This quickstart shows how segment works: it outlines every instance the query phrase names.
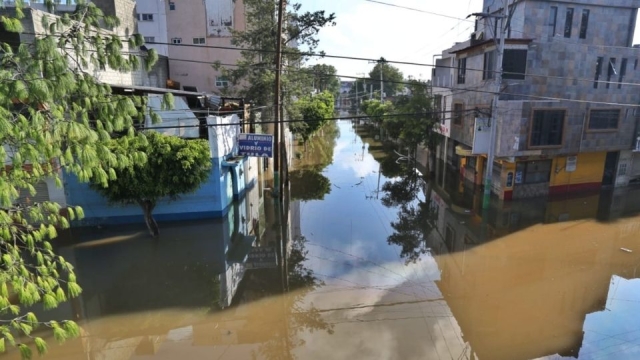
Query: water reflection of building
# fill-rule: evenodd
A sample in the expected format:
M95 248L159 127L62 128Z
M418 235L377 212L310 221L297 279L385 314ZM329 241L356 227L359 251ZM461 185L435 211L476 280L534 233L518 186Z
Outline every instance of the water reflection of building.
M253 249L260 244L255 240L263 236L266 226L259 226L259 217L263 214L264 200L257 186L248 192L242 201L237 201L223 218L208 221L162 224L160 239L154 240L138 227L131 226L103 230L73 229L74 245L61 246L57 251L74 265L78 280L83 289L81 296L51 311L44 312L36 311L41 319L75 319L82 327L82 338L62 347L50 346L52 358L87 358L86 354L107 359L128 359L131 354L152 351L175 329L201 321L208 312L215 312L233 305L242 287L241 283L246 274L246 264ZM130 353L125 358L113 353L114 348L122 347L118 354Z
M521 204L514 202L508 207L494 208L484 221L473 212L446 201L447 195L434 190L431 203L438 211L435 221L437 231L430 239L430 245L441 272L441 278L437 285L461 328L465 339L480 359L527 359L556 354L577 357L583 344L584 324L587 314L604 310L612 274L628 278L637 276L632 271L640 259L640 254L623 252L619 248L637 248L637 237L640 218L631 217L612 223L599 222L594 219L602 213L601 194L550 202Z

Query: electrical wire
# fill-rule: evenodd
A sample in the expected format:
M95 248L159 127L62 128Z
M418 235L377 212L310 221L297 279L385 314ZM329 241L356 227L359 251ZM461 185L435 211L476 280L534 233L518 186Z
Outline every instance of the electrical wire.
M596 81L593 79L535 74L527 73L502 72L498 70L491 70L465 67L465 71L473 71L485 73L523 75L526 77L531 77L562 80L569 81L577 81L593 83L596 82L604 84L609 83L632 86L640 86L640 83L628 82ZM275 50L253 49L228 46L201 45L191 44L176 44L165 42L147 42L147 44L156 45L162 45L184 47L190 47L220 49L225 49L239 51L246 51L268 53L275 53ZM379 62L381 59L376 59L359 57L338 55L332 55L323 53L301 52L291 52L283 51L282 54L294 54L303 56L333 58L346 60ZM457 70L457 66L435 65L436 64L389 60L385 59L385 63L403 65L408 65ZM501 92L501 94L529 97L551 100L576 101L572 99L552 97L538 96L526 94L512 94ZM182 59L175 59L177 61L182 61L196 63L207 63L214 65L215 62L211 62ZM56 36L44 33L25 33L24 34ZM624 105L608 102L602 102L599 104L608 105ZM343 75L336 75L336 76L355 79L358 77ZM383 81L386 83L405 83L399 82ZM227 64L226 66L239 66L235 64ZM578 102L595 102L583 100ZM452 89L460 89L457 87L449 87ZM631 104L628 106L637 106L637 104ZM172 58L168 61L175 61ZM586 44L583 46L591 46Z

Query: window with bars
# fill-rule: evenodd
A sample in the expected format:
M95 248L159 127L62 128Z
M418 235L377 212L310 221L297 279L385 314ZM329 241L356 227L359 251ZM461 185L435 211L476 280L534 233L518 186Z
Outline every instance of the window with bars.
M464 104L462 103L455 103L454 106L453 112L453 116L452 120L454 125L461 126L463 122L464 112Z
M620 109L594 109L590 111L589 117L588 130L616 130L618 127L621 112Z
M563 130L566 111L564 110L534 110L531 128L531 132L529 144L532 147L557 146L562 145L563 137Z
M457 78L457 83L459 84L463 84L465 83L466 75L466 58L461 58L463 59L458 59Z
M173 11L174 10L176 9L175 2L170 1L169 4L169 10Z
M200 45L204 45L206 42L205 37L195 37L197 38L193 38L193 44Z
M145 36L144 39L145 43L150 43L155 42L155 37L151 36Z
M495 65L496 51L491 51L484 53L484 59L483 76L483 80L489 79L493 79L494 77Z

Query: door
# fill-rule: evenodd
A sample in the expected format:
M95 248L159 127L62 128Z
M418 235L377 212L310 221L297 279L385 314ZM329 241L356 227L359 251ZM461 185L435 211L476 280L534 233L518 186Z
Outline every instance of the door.
M616 172L619 152L608 152L606 156L604 167L604 172L602 182L602 186L610 186L614 185L615 181Z

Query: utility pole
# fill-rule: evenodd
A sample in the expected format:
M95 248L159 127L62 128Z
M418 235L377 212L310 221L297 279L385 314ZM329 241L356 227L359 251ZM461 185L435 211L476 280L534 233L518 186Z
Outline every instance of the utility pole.
M282 131L283 127L283 123L281 122L280 105L281 77L282 47L282 32L283 24L284 0L279 0L278 13L278 21L276 38L275 81L274 108L274 144L276 148L274 152L274 180L273 195L276 197L280 197L280 172L282 159L281 158L281 153L283 145L284 132Z
M379 64L380 78L380 87L381 85L380 94L380 102L382 103L384 100L384 95L383 97L384 92L383 85L383 69L384 63L387 61L382 56L379 60L375 61L369 61L369 63L375 63Z
M507 25L506 23L508 7L508 0L503 0L502 15L496 15L484 13L477 13L471 14L482 17L496 17L501 19L500 34L496 64L496 70L494 74L494 81L495 87L490 120L490 139L487 157L487 163L485 175L485 182L483 204L483 209L489 209L492 186L493 167L495 159L495 152L497 132L497 117L499 97L501 89L502 83L503 66L502 66L505 42L505 38L507 34ZM494 37L499 35L494 33Z

